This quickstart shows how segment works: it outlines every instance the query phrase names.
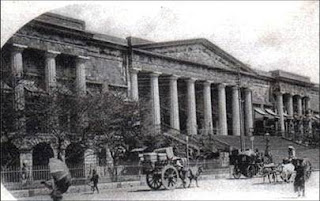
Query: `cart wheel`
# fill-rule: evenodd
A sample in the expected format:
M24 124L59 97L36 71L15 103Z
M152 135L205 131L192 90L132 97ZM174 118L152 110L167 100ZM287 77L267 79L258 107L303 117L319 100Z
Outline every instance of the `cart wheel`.
M247 175L248 178L252 178L255 174L254 166L250 165L247 167L246 177Z
M168 165L163 168L161 176L163 186L167 189L175 189L177 185L178 181L178 172L176 168L171 165Z
M239 179L241 177L241 173L239 168L238 167L234 167L233 173L233 177L236 179Z
M155 174L151 173L146 175L146 180L147 184L150 188L154 190L158 190L161 186L162 184L161 179L161 175L159 174Z

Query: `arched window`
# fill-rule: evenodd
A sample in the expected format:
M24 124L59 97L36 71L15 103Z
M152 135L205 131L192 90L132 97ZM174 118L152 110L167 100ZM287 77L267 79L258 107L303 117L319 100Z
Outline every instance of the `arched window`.
M80 178L85 177L84 160L84 149L80 144L76 143L72 143L66 148L65 161L66 163L69 168L71 175L74 178Z
M54 155L53 151L51 147L48 143L38 143L33 149L33 166L47 166L50 158L54 157Z
M66 163L69 167L73 167L79 165L83 165L84 163L84 148L80 146L81 145L76 143L72 143L66 148L66 152L65 159Z
M99 160L99 166L106 166L107 164L106 156L107 158L106 149L104 148L102 148L101 151L100 151L98 156Z

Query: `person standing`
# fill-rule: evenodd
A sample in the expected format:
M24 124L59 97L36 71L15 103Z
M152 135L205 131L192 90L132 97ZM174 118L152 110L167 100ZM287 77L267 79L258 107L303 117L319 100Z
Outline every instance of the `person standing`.
M94 168L90 182L91 180L93 183L93 184L92 188L93 194L96 189L99 194L98 184L99 176L98 174L97 174L95 169Z
M305 173L306 175L305 166L303 160L299 159L297 161L296 169L295 167L296 175L296 176L294 180L294 192L296 192L298 193L298 197L300 197L302 192L302 196L305 196Z
M26 183L28 178L27 174L28 175L27 171L27 167L25 162L24 161L23 166L21 170L21 175L22 185L26 185Z

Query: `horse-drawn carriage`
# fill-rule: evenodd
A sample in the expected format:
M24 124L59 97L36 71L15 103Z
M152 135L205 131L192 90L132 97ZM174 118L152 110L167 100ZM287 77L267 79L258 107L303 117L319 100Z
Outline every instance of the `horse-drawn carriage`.
M263 161L258 159L255 153L254 152L246 151L233 156L233 166L234 164L233 174L234 178L238 179L243 175L249 178L253 177L255 175L262 173L261 171L263 166Z
M295 170L300 166L303 166L305 173L305 178L307 181L310 177L312 172L312 164L308 158L289 158L283 159L283 162L279 164L270 163L271 160L266 157L257 156L257 154L251 151L246 151L233 155L231 161L234 166L233 173L234 178L239 179L243 175L246 177L250 178L256 175L265 177L265 176L270 174L276 177L276 175L280 175L280 176L285 182L289 181L291 177L295 174Z
M178 185L179 181L177 180L182 179L183 173L183 167L186 166L186 158L182 158L174 156L172 147L163 148L157 149L150 153L139 154L142 168L142 174L146 174L146 182L149 187L154 190L158 189L162 186L168 189L175 189Z

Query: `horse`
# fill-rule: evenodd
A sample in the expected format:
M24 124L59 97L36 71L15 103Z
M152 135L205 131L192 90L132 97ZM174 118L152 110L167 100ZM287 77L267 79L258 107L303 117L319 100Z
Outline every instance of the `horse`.
M295 166L291 163L287 163L289 164L280 164L279 168L280 176L282 179L284 181L288 183L290 182L290 178L294 175L295 171Z
M275 166L272 162L271 164L264 165L262 171L263 178L263 182L265 182L265 178L268 177L269 183L271 183L270 175L272 177L273 181L273 182L277 182L278 181L277 178L277 168L279 167Z
M194 180L195 180L197 188L198 187L199 187L198 183L198 179L200 175L203 171L202 167L200 166L192 166L194 167L189 167L188 172L188 176L186 177L188 177L190 182L188 186L189 189L190 187L193 179Z
M183 165L181 165L180 177L183 183L183 187L185 188L187 183L186 179L190 180L189 181L189 185L186 187L190 188L193 179L194 180L195 180L197 188L198 187L199 187L198 183L198 179L200 175L203 171L202 167L198 165L198 159L194 166L188 166L187 163L186 159L183 158L181 161Z

